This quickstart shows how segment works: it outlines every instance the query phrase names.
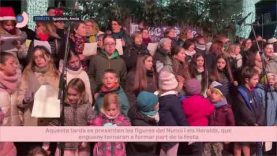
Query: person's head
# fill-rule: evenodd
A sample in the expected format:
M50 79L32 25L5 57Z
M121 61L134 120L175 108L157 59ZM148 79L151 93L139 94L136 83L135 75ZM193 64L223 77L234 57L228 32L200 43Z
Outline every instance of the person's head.
M253 89L258 84L259 80L259 71L256 69L252 67L246 66L242 69L241 75L242 77L243 84L249 88L249 89Z
M142 38L149 38L150 36L149 37L149 33L148 29L144 28L143 30L142 28Z
M275 85L276 81L276 77L275 79L276 75L272 73L267 73L267 81L271 87L272 86Z
M193 34L192 30L188 28L184 28L181 32L180 34L180 38L183 40L192 39L193 38Z
M116 48L116 41L114 37L110 35L105 35L103 38L104 49L106 53L110 56L115 52Z
M187 81L186 82L184 88L185 86L185 91L187 95L200 95L201 93L201 82L198 80L194 78L195 79L190 79Z
M18 66L18 63L14 55L10 54L11 53L0 52L0 71L4 73L4 74L8 76L12 76L16 74Z
M50 16L56 16L56 8L54 7L48 7L47 10L47 15Z
M240 45L238 44L232 44L228 47L227 52L228 54L235 55L239 55L241 50L240 47Z
M135 31L132 35L133 43L136 45L142 45L142 40L143 42L142 37L142 33L138 31L136 33Z
M209 53L212 53L217 55L223 53L224 49L224 45L222 41L217 40L213 42L209 50Z
M97 22L91 19L87 20L85 20L86 29L86 33L88 36L92 35L96 35L99 31L100 30L98 24L96 23Z
M104 73L102 77L102 84L103 84L105 88L111 89L118 85L119 83L119 79L117 74L115 70L111 69L107 69Z
M111 25L112 31L113 32L115 33L120 32L122 26L121 25L120 21L115 19L111 21Z
M166 51L171 52L172 43L171 39L167 38L162 38L159 43L159 46L158 47L165 50Z
M224 34L220 34L216 36L215 40L219 40L220 41L225 45L231 44L230 43L230 41L227 35Z
M30 61L28 65L32 68L34 67L41 68L45 68L49 66L51 64L53 64L53 60L50 53L48 49L43 46L36 46L32 51L32 53Z
M216 103L222 101L224 98L225 100L225 97L223 93L224 93L224 90L222 85L217 85L219 86L212 87L210 90L209 99L210 97L211 102Z
M41 40L46 41L48 40L50 36L50 32L47 26L46 22L36 22L35 31L36 37L37 37Z
M31 149L28 153L28 156L48 156L48 154L43 148L38 146L39 147L35 147Z
M103 40L104 36L104 34L101 34L97 36L97 46L102 49L104 48Z
M116 118L120 113L121 112L119 99L118 95L115 93L109 93L104 96L104 100L102 108L99 110L103 113L109 118Z
M65 24L64 21L56 21L52 23L54 24L54 26L58 29L64 30L63 29L65 28Z
M264 47L264 53L266 57L271 58L274 56L274 49L273 44L267 43L266 43Z
M142 55L138 56L137 61L136 68L143 68L145 72L146 71L151 71L153 68L153 57L150 55L145 54L147 55Z
M136 105L139 112L145 115L152 116L153 116L157 113L158 109L158 97L153 93L145 91L141 91L138 95L137 97L137 101Z
M164 92L169 91L176 90L176 89L178 85L178 80L177 82L176 78L174 74L168 71L164 70L162 70L159 74L159 87L163 93Z
M250 39L245 39L242 43L242 47L245 49L243 50L247 50L251 48L252 46L252 40Z
M174 27L169 27L165 30L164 35L165 37L172 38L176 38L176 33Z
M0 7L0 23L2 28L6 31L13 35L15 35L16 31L15 32L16 19L14 11L12 7Z
M183 48L186 50L190 51L194 51L195 49L195 44L193 39L187 39L184 43Z
M206 43L206 41L204 37L205 36L199 35L198 36L194 38L195 42L200 45L205 45Z
M174 48L172 53L172 57L180 62L185 62L186 54L185 53L185 49L179 46L178 46Z
M74 23L73 26L74 35L77 37L85 37L86 35L86 26L84 22L82 21L78 21Z
M79 58L78 54L77 54L73 51L69 51L68 56L68 68L72 70L76 71L81 68L80 58Z
M226 67L228 62L228 58L223 54L221 54L217 56L216 61L216 68L221 71L223 71Z
M67 104L74 105L80 104L88 102L86 95L85 86L84 82L79 78L73 78L68 84L66 88L66 95L65 100Z

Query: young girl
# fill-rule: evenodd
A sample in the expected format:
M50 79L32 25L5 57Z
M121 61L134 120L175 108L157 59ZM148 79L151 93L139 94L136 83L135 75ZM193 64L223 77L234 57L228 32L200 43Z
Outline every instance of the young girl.
M138 56L136 67L136 68L130 71L127 76L126 86L128 86L129 87L125 87L126 94L130 103L131 106L135 105L136 101L136 97L138 94L140 92L144 90L144 91L148 91L154 93L157 89L157 80L156 73L153 69L153 59L151 55L149 54L145 55Z
M205 62L203 54L197 53L192 57L192 61L190 63L189 67L189 71L191 78L194 78L200 81L201 83L201 94L206 97L206 92L208 85L207 87L208 81L205 66Z
M130 122L128 120L121 112L120 106L119 99L118 95L114 93L109 93L104 96L104 101L102 107L100 108L100 112L98 116L90 121L90 125L95 126L130 126ZM113 143L109 142L98 142L94 147L93 151L93 155L102 156L112 155L121 156L126 156L125 146L125 142L117 142Z
M96 98L95 109L98 114L100 111L101 106L102 108L104 96L109 93L115 93L119 96L119 100L121 105L121 112L125 115L127 116L127 113L129 109L129 102L126 95L124 91L120 86L118 77L115 71L111 69L107 69L104 74L102 78L102 82L103 84L101 87L99 92L95 95Z
M2 52L0 52L0 102L1 100L0 107L1 111L4 113L4 117L3 122L0 122L0 126L17 126L22 125L22 121L20 115L19 116L20 113L17 107L16 102L17 93L16 91L18 88L21 78L21 72L18 68L18 64L17 60L14 56L13 54Z
M33 106L33 101L34 95L39 88L43 85L47 84L57 89L58 91L59 81L59 73L54 64L54 62L49 52L45 47L41 46L37 46L33 49L30 61L26 67L23 72L23 77L22 75L21 83L19 87L17 101L18 106L24 110L23 122L24 126L35 126L39 125L44 126L49 125L50 119L43 118L43 121L40 117L40 119L32 117L31 114Z
M214 66L213 70L210 76L210 78L211 82L216 81L222 84L223 88L223 91L226 98L229 104L231 104L231 99L230 94L231 84L233 84L235 83L233 77L229 64L228 58L223 54L219 54L216 58L216 62Z
M190 62L194 54L196 54L195 48L195 44L193 39L189 39L185 41L183 47L185 49L186 59L187 62Z
M92 99L91 87L88 75L87 74L83 69L81 65L80 60L78 55L72 51L71 50L68 54L68 65L66 69L67 73L67 82L68 82L74 78L79 78L83 81L85 85L86 91L90 104L92 104L93 100Z
M73 78L68 84L66 90L65 104L64 111L64 125L67 126L84 126L88 125L89 122L94 116L95 115L90 103L89 103L85 89L85 85L83 81L82 80L78 78ZM75 156L76 154L79 156L88 156L89 154L89 148L88 144L84 142L80 143L76 142L68 142L66 143L65 144L65 148L64 155L69 156ZM56 153L55 155L58 156L61 149L57 148Z

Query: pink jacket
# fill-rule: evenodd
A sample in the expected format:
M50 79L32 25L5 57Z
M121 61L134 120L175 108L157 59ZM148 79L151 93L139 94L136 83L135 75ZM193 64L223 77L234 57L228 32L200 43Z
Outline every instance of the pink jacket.
M183 111L187 119L188 124L191 126L208 126L209 118L209 117L214 111L214 105L207 99L200 95L193 95L195 96L188 97L182 100L182 105Z

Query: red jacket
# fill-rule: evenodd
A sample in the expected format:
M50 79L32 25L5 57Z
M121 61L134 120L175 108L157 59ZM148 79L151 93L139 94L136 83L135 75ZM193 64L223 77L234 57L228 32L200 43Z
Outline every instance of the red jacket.
M208 126L209 118L209 117L214 111L214 105L207 99L200 95L193 95L195 96L188 97L182 100L182 107L188 122L190 126Z

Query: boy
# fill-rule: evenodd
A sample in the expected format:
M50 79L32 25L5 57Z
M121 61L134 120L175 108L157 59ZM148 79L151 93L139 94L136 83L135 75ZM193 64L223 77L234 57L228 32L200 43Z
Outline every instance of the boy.
M236 101L234 102L233 103L233 108L235 117L236 125L241 126L260 126L264 125L264 116L265 118L264 108L262 103L262 99L254 93L254 89L258 83L259 81L259 72L255 68L245 66L247 67L244 67L241 74L242 78L243 84L239 86L237 92L236 92L234 97ZM241 150L243 153L243 155L250 155L250 143L235 143L234 150L234 156L241 155Z

